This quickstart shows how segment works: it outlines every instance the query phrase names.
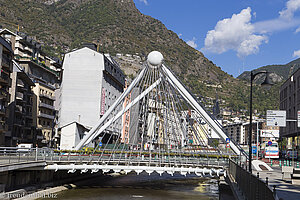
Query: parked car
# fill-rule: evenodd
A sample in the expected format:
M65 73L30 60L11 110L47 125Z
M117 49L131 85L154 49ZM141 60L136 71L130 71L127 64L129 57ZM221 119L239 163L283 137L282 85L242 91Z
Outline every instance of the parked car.
M298 152L297 151L289 150L286 152L285 158L291 160L293 159L296 160L298 159Z

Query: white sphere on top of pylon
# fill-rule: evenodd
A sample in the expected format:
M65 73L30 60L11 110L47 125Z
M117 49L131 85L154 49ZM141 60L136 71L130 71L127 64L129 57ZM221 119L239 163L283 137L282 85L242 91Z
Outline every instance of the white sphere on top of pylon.
M164 59L162 54L158 51L153 51L149 53L147 59L148 63L153 66L156 67L160 66L162 64L163 60Z

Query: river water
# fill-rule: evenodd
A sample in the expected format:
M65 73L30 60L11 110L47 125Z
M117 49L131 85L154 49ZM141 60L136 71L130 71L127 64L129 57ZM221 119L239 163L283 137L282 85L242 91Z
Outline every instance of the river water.
M82 184L79 184L77 188L58 193L57 197L60 199L85 200L85 199L92 200L125 200L129 199L136 200L159 200L161 199L166 200L170 199L175 200L215 200L219 199L219 193L217 180L200 178L194 176L192 177L184 177L180 175L176 175L172 176L166 175L163 176L155 175L148 176L147 174L137 175L131 174L126 176L115 176L117 177L104 176L89 180Z

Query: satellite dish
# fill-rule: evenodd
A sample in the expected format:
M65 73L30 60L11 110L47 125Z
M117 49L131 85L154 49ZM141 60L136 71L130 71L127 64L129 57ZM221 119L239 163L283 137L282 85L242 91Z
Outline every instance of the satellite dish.
M160 52L156 51L153 51L149 53L147 59L148 62L151 66L156 67L160 66L162 64L163 60L164 59L162 54Z

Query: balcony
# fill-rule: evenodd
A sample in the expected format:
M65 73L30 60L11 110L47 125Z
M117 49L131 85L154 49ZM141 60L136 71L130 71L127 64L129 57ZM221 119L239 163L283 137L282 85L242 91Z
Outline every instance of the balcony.
M31 61L31 57L20 56L16 56L15 59L19 61Z
M39 112L38 117L40 117L53 120L55 117L53 115L43 114L45 113L40 113Z
M26 47L23 49L32 53L33 51L31 48L27 47Z
M47 98L51 100L55 100L55 97L53 96L47 95L49 94L40 93L40 95L38 96Z
M24 84L22 80L21 79L17 79L17 86L20 87L24 88L25 85Z
M0 115L6 115L6 109L4 108L0 108Z
M14 125L23 126L25 125L25 121L20 119L17 119L14 121Z
M20 42L16 42L15 44L15 48L19 48L23 49L24 47Z
M17 92L16 93L16 99L19 100L23 100L24 96L23 93Z
M54 110L54 106L44 103L41 103L40 101L39 106L39 107L48 108L49 109Z
M10 82L10 78L6 73L2 72L1 73L0 78L0 82L7 84Z
M8 58L5 54L2 54L2 66L10 69L11 70L12 63L12 59Z
M5 124L4 123L0 123L0 131L2 131L6 129Z
M0 90L0 99L6 98L8 93L8 92L2 88Z
M32 112L29 113L28 111L25 116L25 118L30 119L34 118L32 116Z
M16 105L15 110L15 112L20 113L24 112L23 111L23 107L19 105Z

